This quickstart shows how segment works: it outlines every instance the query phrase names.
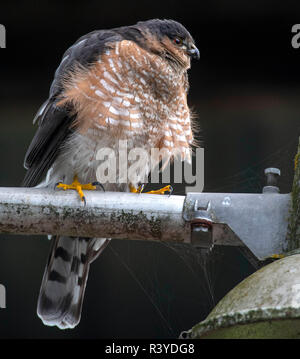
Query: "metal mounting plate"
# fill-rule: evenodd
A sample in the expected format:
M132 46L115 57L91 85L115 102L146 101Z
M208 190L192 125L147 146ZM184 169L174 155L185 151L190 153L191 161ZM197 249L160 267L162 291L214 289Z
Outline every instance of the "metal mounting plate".
M230 245L241 246L240 240L258 259L262 260L274 254L282 253L286 247L285 241L287 230L287 223L290 199L290 194L267 193L263 194L217 193L188 193L185 200L183 214L183 218L187 221L193 220L195 213L195 201L199 208L205 208L210 201L210 214L212 221L212 227L213 243L220 245ZM225 223L230 228L226 229ZM223 232L227 229L227 235ZM231 231L235 234L232 235Z

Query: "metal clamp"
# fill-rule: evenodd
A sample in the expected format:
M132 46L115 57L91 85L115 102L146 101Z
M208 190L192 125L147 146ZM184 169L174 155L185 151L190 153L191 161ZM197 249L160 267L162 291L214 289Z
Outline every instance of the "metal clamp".
M230 246L239 247L239 249L255 267L258 267L260 262L259 260L239 236L235 232L228 223L224 223L224 219L218 220L213 207L217 212L219 205L216 203L221 201L218 194L210 200L207 200L207 195L203 193L188 193L184 204L183 217L185 221L189 222L191 229L191 236L190 243L195 246L201 249L210 250L216 245L225 246Z
M188 193L185 202L183 213L183 217L186 221L190 223L191 227L191 242L192 244L201 248L211 249L213 246L212 226L215 219L215 217L212 211L211 202L209 201L202 203L200 199L196 197L194 193Z
M198 200L195 200L194 209L192 217L190 220L191 228L191 243L202 248L211 249L213 246L212 225L213 223L211 208L211 203L210 201L204 206L200 204Z

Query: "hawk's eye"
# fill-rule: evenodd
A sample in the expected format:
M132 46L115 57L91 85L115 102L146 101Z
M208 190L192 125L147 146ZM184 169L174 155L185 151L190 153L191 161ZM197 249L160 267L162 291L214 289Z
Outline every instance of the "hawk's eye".
M175 36L174 41L177 45L181 45L183 41L181 41L183 40L177 37L176 38Z

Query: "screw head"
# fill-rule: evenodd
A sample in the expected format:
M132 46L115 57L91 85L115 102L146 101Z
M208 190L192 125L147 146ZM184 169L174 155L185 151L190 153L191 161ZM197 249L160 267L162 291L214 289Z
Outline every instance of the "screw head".
M280 176L281 174L281 173L280 169L276 168L266 168L264 171L265 175L271 174Z

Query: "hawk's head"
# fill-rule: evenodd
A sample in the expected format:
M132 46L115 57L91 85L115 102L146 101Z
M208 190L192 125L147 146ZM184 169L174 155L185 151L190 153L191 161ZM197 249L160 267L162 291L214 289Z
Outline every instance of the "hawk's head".
M185 27L181 24L173 20L164 20L154 19L149 21L138 22L136 26L143 34L146 41L146 45L148 49L158 54L170 62L173 66L186 69L190 67L190 57L198 59L200 58L200 53L196 46L192 37Z

